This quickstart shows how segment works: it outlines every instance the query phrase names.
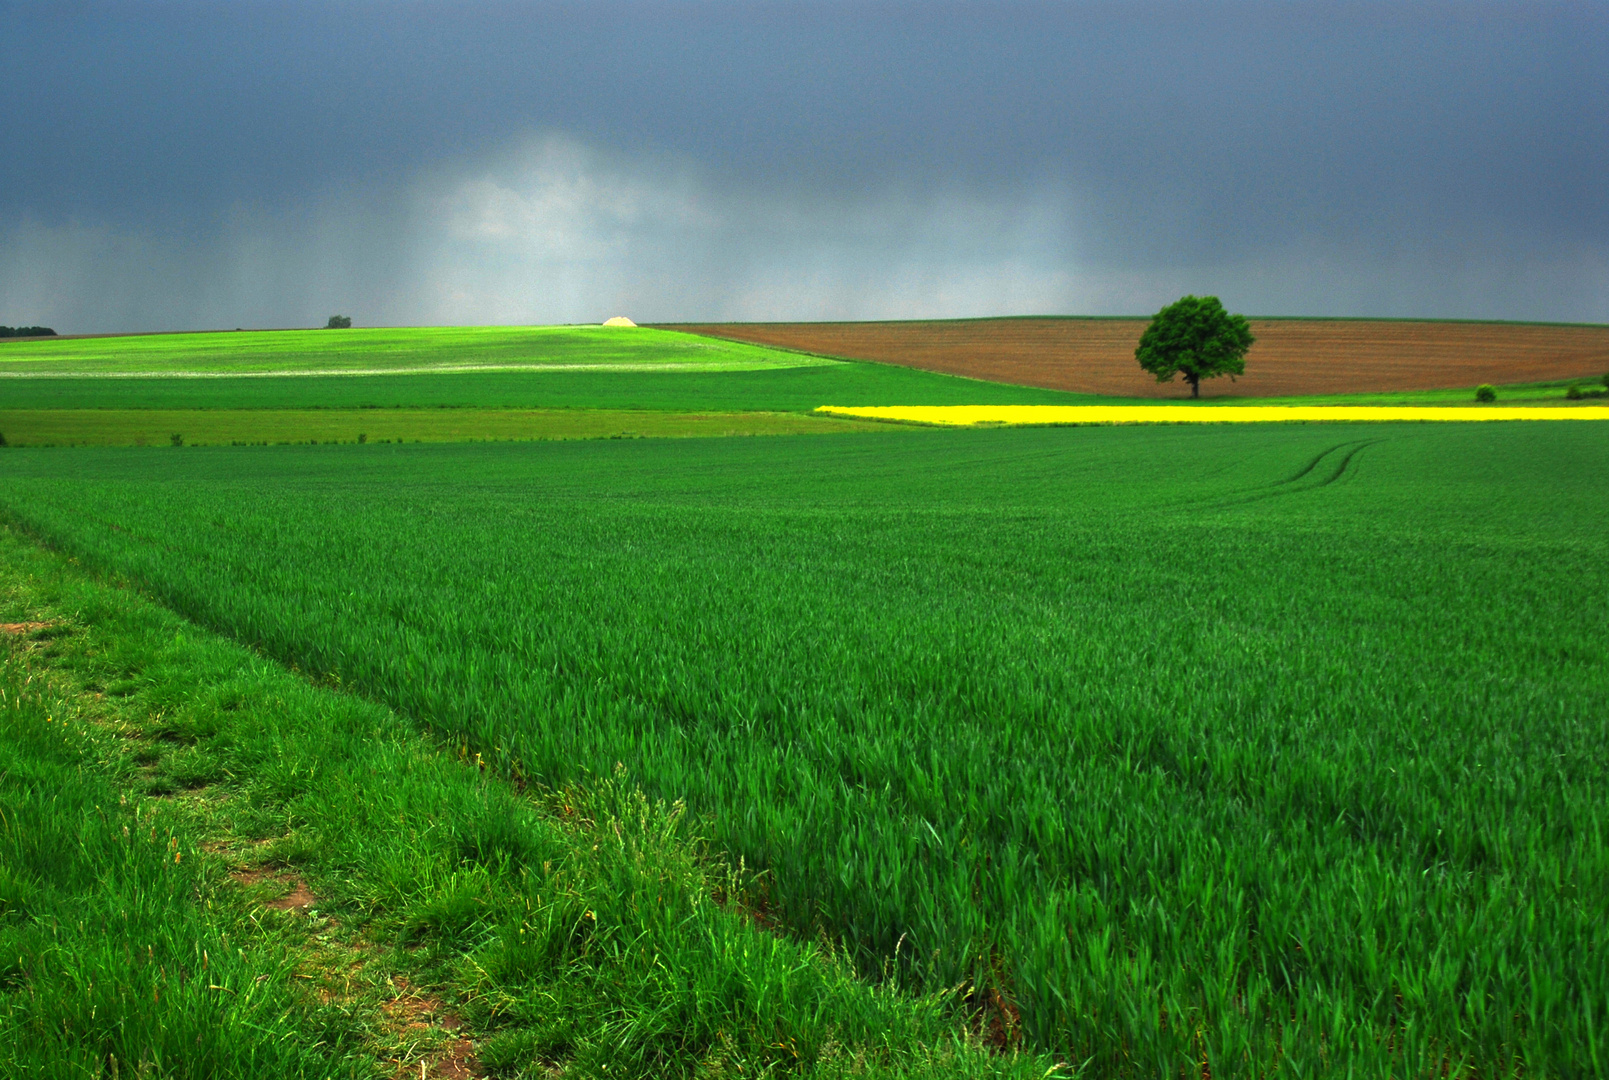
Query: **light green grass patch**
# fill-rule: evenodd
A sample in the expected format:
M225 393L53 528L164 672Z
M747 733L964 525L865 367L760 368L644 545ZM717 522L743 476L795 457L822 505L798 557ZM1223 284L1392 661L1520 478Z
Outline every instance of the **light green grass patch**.
M446 442L657 437L667 438L840 433L863 430L893 430L889 424L777 412L678 412L614 409L404 409L148 409L38 409L0 410L0 434L10 446L139 446L324 443Z
M0 377L44 376L173 377L353 375L494 370L740 371L835 365L838 361L653 328L547 327L455 327L245 331L134 335L117 337L42 339L0 343Z

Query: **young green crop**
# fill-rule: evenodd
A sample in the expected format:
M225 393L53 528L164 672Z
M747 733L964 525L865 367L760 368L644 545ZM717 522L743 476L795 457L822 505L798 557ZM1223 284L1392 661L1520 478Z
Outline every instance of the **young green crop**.
M721 844L766 871L775 918L846 942L864 967L937 989L965 982L985 1018L1101 1075L1156 1076L1208 1064L1213 1075L1602 1073L1609 992L1609 854L1603 832L1609 680L1606 670L1609 494L1580 480L1609 466L1609 446L1593 424L934 431L901 438L640 441L502 446L3 452L0 503L45 539L137 579L174 608L466 738L506 768L553 783L625 769L654 796L685 797Z
M0 378L0 402L7 409L280 409L428 407L647 409L667 411L809 411L829 400L862 404L1063 404L1096 403L1113 399L998 384L879 364L839 363L828 366L723 371L651 370L609 371L565 369L545 371L493 371L365 376L281 376L194 378Z
M658 368L696 370L748 370L832 365L836 361L744 343L720 341L667 330L586 326L366 328L333 333L304 330L186 333L32 340L0 345L0 372L9 377L46 374L115 376L172 374L190 376L395 372L436 370L527 369L637 370Z
M581 1074L656 1080L721 1073L837 1080L1043 1080L1052 1062L1028 1053L999 1054L958 1026L944 997L915 998L865 981L818 943L788 942L743 914L752 878L712 857L683 806L652 803L619 778L537 794L489 779L462 745L444 745L386 708L298 676L0 527L0 1076L370 1080L401 1075L465 1075L466 1057L506 1080ZM295 885L312 887L291 910L265 910Z

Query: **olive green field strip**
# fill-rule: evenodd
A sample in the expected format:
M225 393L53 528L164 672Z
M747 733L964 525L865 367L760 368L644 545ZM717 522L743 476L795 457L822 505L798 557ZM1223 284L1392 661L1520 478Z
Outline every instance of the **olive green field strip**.
M828 434L859 430L894 430L889 424L786 413L702 413L649 410L570 409L182 410L0 410L0 434L10 446L144 446L318 443L370 443L658 437L695 437L791 434Z
M500 369L522 371L746 370L828 365L836 361L744 343L719 342L689 334L644 328L550 327L464 327L257 331L137 335L122 337L35 339L0 344L0 380L38 378L171 378L365 376L430 372L457 373Z
M804 937L840 942L864 972L991 1003L1036 1047L1099 1076L1593 1076L1609 1070L1609 806L1609 530L1609 441L1598 424L1473 423L1032 428L930 431L919 437L636 440L465 445L0 451L3 513L66 553L129 577L174 610L465 740L496 769L555 786L624 772L652 798L683 798L729 856L763 872L766 918Z

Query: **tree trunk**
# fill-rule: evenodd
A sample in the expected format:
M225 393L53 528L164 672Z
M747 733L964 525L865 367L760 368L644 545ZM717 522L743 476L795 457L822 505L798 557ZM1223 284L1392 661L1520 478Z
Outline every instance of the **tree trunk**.
M1199 376L1186 376L1192 387L1192 399L1199 399Z

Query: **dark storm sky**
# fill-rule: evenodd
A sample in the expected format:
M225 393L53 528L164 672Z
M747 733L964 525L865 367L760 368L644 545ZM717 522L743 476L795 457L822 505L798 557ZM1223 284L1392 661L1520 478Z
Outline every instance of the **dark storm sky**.
M0 3L0 322L45 322L67 331L304 324L341 310L361 324L581 321L622 313L645 319L888 317L1038 312L1147 313L1186 291L1215 293L1245 313L1485 317L1609 321L1609 5L1542 3L777 3L248 3Z

